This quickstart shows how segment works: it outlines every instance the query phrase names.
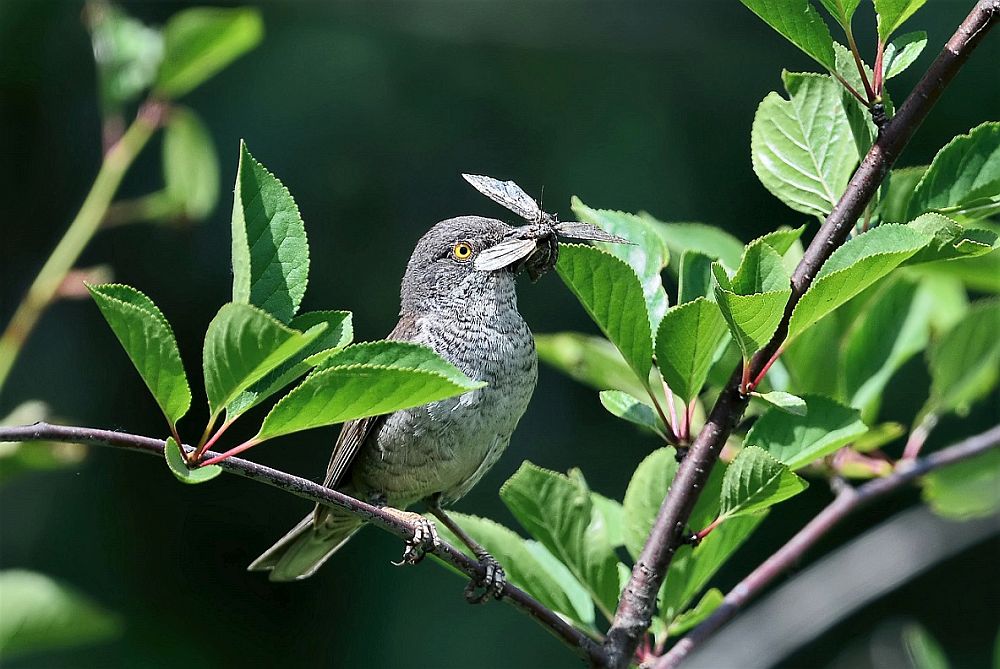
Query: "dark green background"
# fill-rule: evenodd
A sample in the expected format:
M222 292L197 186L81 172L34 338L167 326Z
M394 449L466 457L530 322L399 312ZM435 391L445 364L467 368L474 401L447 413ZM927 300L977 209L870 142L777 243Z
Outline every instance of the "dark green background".
M311 280L303 309L351 309L359 339L379 338L396 322L399 278L414 242L434 221L461 214L503 214L459 179L463 170L514 179L565 216L573 193L592 206L651 212L665 220L702 220L749 239L779 225L804 222L763 190L749 166L749 130L755 108L768 91L780 89L780 69L814 69L810 61L735 2L458 2L361 3L275 2L262 5L267 34L260 48L184 99L206 119L221 155L225 193L211 221L187 231L138 225L103 233L90 246L80 264L113 263L117 280L140 287L155 299L176 329L199 398L200 334L230 291L228 222L239 138L293 191L306 222L312 249ZM429 561L417 568L394 569L400 542L372 529L361 534L310 582L276 586L243 567L306 511L306 503L261 486L226 476L207 486L182 487L152 458L99 449L74 470L20 478L0 490L0 566L32 568L64 579L122 615L127 628L121 641L17 664L25 667L190 666L574 667L577 661L539 627L503 604L469 608L461 599L462 582ZM0 322L4 322L82 201L100 161L99 124L90 46L76 1L6 0L0 6ZM0 415L27 398L45 399L68 421L162 436L163 426L153 402L91 302L58 303L42 320L0 398ZM543 367L536 396L504 459L458 507L514 524L495 493L524 458L557 470L579 465L595 490L620 498L635 464L657 443L603 413L594 393ZM915 617L939 637L958 666L985 666L998 624L995 542L941 565L834 629L789 661L789 666L823 666L848 644L865 638L873 625L892 617ZM1000 111L1000 36L992 35L955 81L907 150L900 164L924 164L944 142ZM717 580L730 587L830 498L823 485L815 485L796 503L780 507ZM521 309L535 331L595 329L557 277L521 287ZM250 457L316 479L321 478L335 431L327 428L254 450ZM931 44L913 69L891 83L900 100L973 3L934 0L906 28L927 28ZM926 377L918 360L904 369L885 408L889 416L908 421L926 394ZM159 187L158 144L153 142L126 181L123 193L135 196ZM912 493L881 504L832 535L811 558L913 501ZM932 446L963 436L990 419L989 407L937 430ZM182 5L133 1L125 7L147 22L161 23ZM859 40L867 52L874 39L867 4L858 12ZM193 436L206 411L197 399L184 433Z

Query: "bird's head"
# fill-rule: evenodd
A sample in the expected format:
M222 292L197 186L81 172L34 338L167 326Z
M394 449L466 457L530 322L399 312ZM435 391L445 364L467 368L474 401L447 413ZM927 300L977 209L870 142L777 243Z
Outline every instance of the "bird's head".
M441 221L431 228L419 241L408 263L401 291L403 311L413 313L460 308L474 300L481 303L513 299L515 275L525 267L534 279L554 266L557 253L556 235L546 224L514 227L498 220L475 216L464 216Z

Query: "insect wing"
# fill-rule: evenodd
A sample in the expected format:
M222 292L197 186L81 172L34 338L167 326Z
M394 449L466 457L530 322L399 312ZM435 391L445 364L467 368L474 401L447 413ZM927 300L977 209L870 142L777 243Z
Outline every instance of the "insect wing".
M582 222L560 222L553 226L557 233L561 236L574 239L612 243L627 244L632 244L632 242L626 238L609 233L594 225Z
M535 222L541 220L542 213L536 201L519 186L511 180L503 182L487 176L480 175L462 174L463 178L481 193L499 204L512 211L525 220Z
M475 270L491 271L507 267L529 256L536 248L536 241L528 239L511 239L486 249L479 254L474 262Z

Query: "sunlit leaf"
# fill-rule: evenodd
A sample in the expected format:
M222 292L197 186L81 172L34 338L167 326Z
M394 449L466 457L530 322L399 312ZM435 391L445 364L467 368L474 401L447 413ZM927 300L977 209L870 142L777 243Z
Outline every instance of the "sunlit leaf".
M766 451L755 446L745 446L727 468L723 482L721 504L721 516L728 518L748 515L764 510L801 492L807 487L807 483L792 472L790 468L773 457Z
M200 484L213 479L222 473L222 468L217 465L213 465L191 468L186 461L178 444L172 437L168 437L165 444L164 455L168 467L177 479L186 484Z
M687 403L696 397L704 384L713 359L727 332L726 320L717 305L702 297L668 310L661 323L656 338L656 354L657 364L671 390Z
M741 2L779 33L804 52L829 70L834 69L833 42L828 27L814 7L806 0L741 0Z

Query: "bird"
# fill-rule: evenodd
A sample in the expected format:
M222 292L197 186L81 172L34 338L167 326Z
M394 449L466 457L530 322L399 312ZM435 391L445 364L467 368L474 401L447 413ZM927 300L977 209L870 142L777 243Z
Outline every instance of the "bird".
M556 232L549 226L512 226L499 220L475 216L462 216L440 221L421 237L408 261L401 287L399 320L386 339L425 344L472 379L487 385L461 395L384 415L349 421L342 427L327 469L324 485L385 508L416 524L416 531L403 556L406 562L416 562L439 542L435 525L407 508L423 501L431 514L468 545L484 567L484 576L465 590L471 602L502 594L506 576L497 561L454 522L443 509L461 499L496 464L530 402L537 380L537 358L533 336L517 308L516 275L526 268L534 279L553 267L557 254ZM269 571L271 581L295 581L311 576L364 525L363 520L345 510L319 505L249 566L251 571Z

